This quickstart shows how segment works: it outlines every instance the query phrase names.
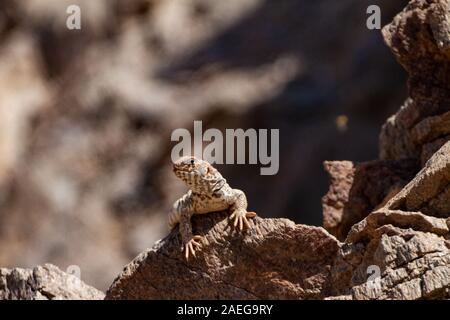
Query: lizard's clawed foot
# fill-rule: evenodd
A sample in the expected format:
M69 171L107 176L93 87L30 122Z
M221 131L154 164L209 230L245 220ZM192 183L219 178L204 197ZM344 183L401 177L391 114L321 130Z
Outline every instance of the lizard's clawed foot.
M249 222L247 218L253 218L258 215L254 212L247 212L244 210L236 210L231 214L230 218L235 220L234 221L234 227L237 227L239 223L239 229L242 230L244 229L244 224L246 228L250 228L250 226Z
M202 236L198 235L194 235L191 240L189 240L186 244L185 243L183 248L185 252L185 256L186 260L188 260L190 254L195 257L196 257L195 250L199 249L203 246L201 244Z

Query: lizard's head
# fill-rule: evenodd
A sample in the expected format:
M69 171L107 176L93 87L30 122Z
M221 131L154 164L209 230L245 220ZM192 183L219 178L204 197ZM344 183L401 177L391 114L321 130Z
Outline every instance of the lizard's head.
M205 161L192 156L186 156L181 158L174 162L173 169L176 176L182 180L187 183L193 179L197 180L203 178L208 174L212 167L209 163Z
M183 181L194 191L203 191L209 189L215 185L218 181L223 179L218 171L210 164L206 161L197 158L192 156L186 156L177 160L173 165L173 170L176 176Z

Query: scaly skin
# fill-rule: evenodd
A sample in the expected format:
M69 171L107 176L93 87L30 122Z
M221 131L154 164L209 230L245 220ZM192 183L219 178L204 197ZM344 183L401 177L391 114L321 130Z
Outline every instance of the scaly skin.
M234 226L243 231L244 227L250 228L250 224L247 218L253 218L257 214L253 212L247 212L247 202L246 197L243 191L231 188L219 172L207 162L191 156L181 158L174 163L173 169L176 176L186 183L190 190L183 196L174 203L171 214L169 216L169 226L172 230L179 222L179 230L183 244L186 259L188 259L190 254L195 257L195 250L201 248L201 236L192 234L192 226L190 220L193 214L206 214L210 212L219 211L230 209L231 214L229 218L234 219Z

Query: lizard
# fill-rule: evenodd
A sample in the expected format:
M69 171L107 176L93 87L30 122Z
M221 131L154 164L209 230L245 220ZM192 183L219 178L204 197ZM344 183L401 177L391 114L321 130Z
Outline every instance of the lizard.
M185 251L185 257L187 261L190 254L196 258L195 250L201 250L203 237L199 235L193 235L192 231L191 218L194 214L205 214L216 211L220 211L229 209L231 213L230 219L234 220L234 227L238 227L242 231L245 227L250 228L250 224L247 218L252 218L258 215L254 212L247 212L247 201L245 193L238 189L234 189L230 187L225 178L208 162L197 158L193 156L184 156L173 163L173 170L176 176L184 182L190 189L190 190L175 202L169 215L169 228L173 230L179 223L179 231L183 245L181 249Z

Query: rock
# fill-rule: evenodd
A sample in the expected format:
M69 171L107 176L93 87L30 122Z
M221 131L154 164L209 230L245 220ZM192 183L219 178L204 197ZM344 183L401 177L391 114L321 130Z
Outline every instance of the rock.
M447 142L427 163L414 179L383 205L352 226L347 238L341 243L321 228L295 224L287 219L254 219L254 228L242 235L231 228L225 212L194 217L194 233L205 235L207 245L202 253L195 259L185 262L180 251L181 243L176 230L149 250L143 253L127 266L108 290L106 299L350 299L424 299L449 298L450 278L450 213L443 204L450 202L450 196L446 188L450 183L448 163L450 156L450 142ZM352 164L348 162L325 163L334 177L330 194L325 197L327 204L333 203L335 208L344 207L349 202L354 175ZM428 214L434 210L443 209L435 216ZM386 168L375 162L375 168Z
M340 242L322 228L300 225L284 219L254 219L255 227L242 235L230 227L226 212L194 217L194 234L206 235L206 246L203 253L193 260L185 262L180 251L181 243L176 230L149 250L143 253L127 266L107 291L107 299L332 299L439 299L450 298L447 293L450 286L450 212L446 206L450 201L448 189L449 180L450 141L433 155L426 165L408 184L377 208L370 209L367 204L375 205L396 181L392 162L381 161L359 166L366 178L358 182L353 164L349 162L327 162L326 165L333 177L329 194L324 199L326 205L332 205L328 212L334 214L337 230L350 220L363 219L353 225L344 242ZM351 200L359 204L353 215L345 216L345 207L351 208ZM391 183L379 182L379 187L366 187L367 182L375 182L378 178ZM370 194L363 190L374 190L376 202L368 201ZM366 195L365 202L357 200L356 195ZM366 217L361 217L365 210L372 210ZM378 172L388 172L384 176Z
M447 142L428 160L420 172L392 198L361 221L353 225L341 249L341 255L337 258L336 269L340 272L337 277L340 281L339 288L341 295L348 297L350 293L353 299L422 299L449 298L448 291L450 284L450 241L449 223L450 219L450 194L448 186L450 185L450 142ZM378 272L373 279L368 277L373 272ZM348 191L348 180L343 180ZM333 184L339 184L338 180Z
M450 254L449 229L445 219L429 217L419 213L388 211L379 211L371 214L353 228L346 241L342 244L321 228L295 224L287 219L255 219L255 227L243 236L230 227L225 213L216 213L206 216L200 216L193 219L195 234L205 234L207 244L202 253L198 254L196 259L184 260L178 232L174 232L134 259L115 280L106 294L106 299L326 299L330 300L351 299L416 299L449 298L447 291L450 286ZM380 272L376 278L369 278L372 272Z
M421 299L449 299L449 264L450 168L449 116L450 108L450 57L448 49L449 33L449 1L435 0L431 1L413 0L383 31L386 42L409 74L409 97L397 113L387 120L380 135L380 160L366 163L343 166L338 162L327 162L326 166L331 176L331 187L324 199L324 221L332 221L333 233L340 232L339 237L347 235L336 261L334 272L339 271L335 278L338 294L328 299ZM393 164L412 164L394 184L392 178L392 170L381 169L388 164L388 168ZM370 164L374 171L368 173L363 169L360 181L356 177L357 168L365 168Z
M450 217L450 208L449 204L450 196L450 140L436 152L421 171L417 175L402 191L387 204L388 209L398 209L410 211L420 211L431 215L443 217Z
M382 233L374 236L366 246L367 250L364 256L364 263L360 264L354 271L352 280L353 284L351 291L352 299L399 299L406 300L441 298L439 299L450 298L447 291L450 286L450 256L449 243L443 238L433 234L409 230L391 228L391 234ZM371 280L367 281L369 266L381 272Z
M323 216L323 227L339 238L342 234L341 227L343 219L345 219L344 214L344 209L349 200L349 196L354 178L354 172L355 172L353 163L349 161L325 161L324 165L325 169L330 175L330 187L328 193L322 198Z
M450 196L448 189L450 182L449 172L450 142L448 142L437 151L415 178L381 208L371 213L363 220L353 226L346 239L343 247L347 246L351 249L341 256L344 261L352 260L346 277L347 287L343 286L341 290L347 294L349 289L353 299L449 299L450 277L450 211L448 207ZM368 277L369 270L380 272L373 279Z
M386 225L407 229L411 228L415 230L419 230L425 232L435 233L439 235L445 235L450 232L445 219L430 217L417 212L413 212L395 211L383 209L372 213L361 222L353 226L346 240L346 241L351 243L363 241L363 239L367 237L380 228Z
M131 262L115 280L106 295L106 299L320 299L332 294L333 290L330 271L340 246L340 242L322 228L295 224L287 219L253 219L253 228L242 234L230 226L226 213L214 213L192 219L195 234L205 235L206 243L202 252L197 257L186 262L183 255L180 251L181 245L179 236L176 230L159 242L151 249L144 252Z
M324 223L323 224L326 229L341 240L344 240L348 232L353 225L360 221L376 208L382 206L395 195L412 179L419 169L417 162L413 160L393 161L388 161L377 160L357 164L347 161L325 161L325 168L330 175L331 179L330 189L326 195L322 199Z
M104 293L94 288L87 285L74 275L70 275L62 271L55 266L50 264L46 264L30 269L15 268L13 269L0 268L0 300L99 300L104 298Z
M450 101L450 34L449 30L450 6L449 2L445 0L412 0L407 6L404 11L395 17L392 23L383 28L383 34L386 42L409 75L408 85L409 89L409 97L401 109L387 121L382 130L380 137L380 159L391 159L420 158L422 154L428 154L429 144L445 136L448 142ZM422 165L427 160L428 156L422 156Z

